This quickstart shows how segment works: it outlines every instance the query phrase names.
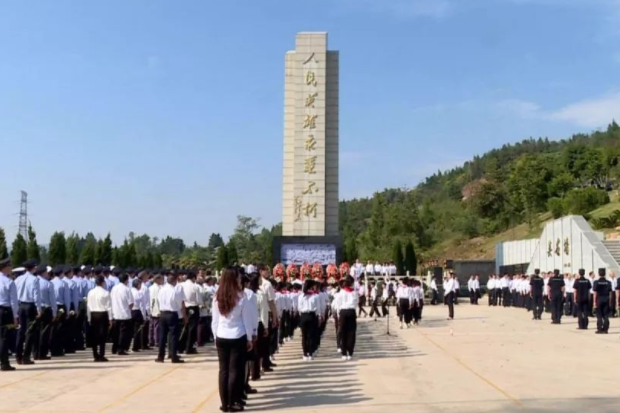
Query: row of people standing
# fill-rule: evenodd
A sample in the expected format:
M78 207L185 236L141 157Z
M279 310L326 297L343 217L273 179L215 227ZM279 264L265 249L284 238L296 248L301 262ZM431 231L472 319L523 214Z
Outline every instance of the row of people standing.
M421 282L415 279L410 279L406 277L401 282L396 292L397 306L397 312L400 323L400 329L403 329L404 324L409 329L413 320L413 325L418 325L422 315L422 311L424 304L424 291Z
M523 308L533 313L532 320L541 320L544 311L551 313L551 324L560 324L563 316L572 316L578 319L578 329L583 330L588 329L589 317L596 316L597 320L596 334L607 334L609 329L609 317L614 314L620 301L620 286L615 282L615 276L607 273L606 269L602 268L598 270L598 278L592 271L587 275L585 269L580 269L577 275L562 274L557 269L552 272L541 273L537 268L533 276L523 275L498 277L494 276L490 278L491 285L489 289L489 305L499 305ZM501 289L501 294L496 290ZM507 294L505 288L509 288Z

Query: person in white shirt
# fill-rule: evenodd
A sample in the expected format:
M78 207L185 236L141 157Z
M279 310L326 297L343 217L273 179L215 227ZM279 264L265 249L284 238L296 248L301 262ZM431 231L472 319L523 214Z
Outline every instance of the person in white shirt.
M448 320L454 320L454 303L455 277L452 271L445 280L443 285L445 302L449 308L449 313Z
M213 302L212 309L213 318L212 323L212 330L215 336L219 362L219 390L221 402L221 411L239 411L243 410L242 404L244 376L247 352L252 350L253 346L252 339L255 321L253 319L254 310L250 308L250 304L243 290L239 273L236 268L230 267L224 270L220 280L220 287Z
M195 347L197 340L197 332L200 315L200 306L203 304L199 286L195 283L196 279L196 273L192 271L188 272L186 280L183 282L181 287L184 295L184 301L188 320L184 328L179 341L179 353L194 354L198 353Z
M379 262L375 262L374 269L374 275L377 276L381 275L382 273L382 267L380 263Z
M106 284L106 278L102 275L97 275L95 282L96 287L88 292L87 299L87 318L89 325L90 342L92 349L95 362L107 362L108 360L105 356L105 350L109 327L112 321L112 308L110 294L105 288Z
M184 319L187 317L183 303L184 297L183 290L177 287L177 277L174 273L167 276L167 282L159 290L157 298L160 312L159 334L159 343L158 356L155 361L163 364L167 345L170 341L169 356L172 363L183 363L184 361L177 355L178 331L180 322L179 313ZM167 339L170 335L170 340Z
M142 332L146 318L146 314L147 298L142 289L142 282L138 276L133 281L131 291L134 304L132 308L133 341L132 352L140 352L145 346L142 340L143 336Z
M421 282L416 279L412 279L411 295L411 299L412 313L414 325L418 325L420 320L422 319L422 312L424 304L424 294Z
M467 283L467 286L470 300L470 304L473 304L474 302L473 283L474 277L475 276L471 275Z
M149 339L150 324L151 308L150 291L149 287L151 286L149 279L151 274L147 271L143 271L138 274L138 278L142 281L140 290L143 295L144 303L144 322L141 334L142 349L147 350L151 350Z
M403 329L403 322L409 329L411 322L412 316L411 312L412 304L412 298L411 283L409 279L405 277L402 280L396 291L396 300L398 307L397 307L400 324L400 329Z
M370 276L374 275L374 266L371 261L368 261L368 262L365 268L365 274L366 276Z
M570 273L566 273L564 278L565 284L565 315L574 315L574 296L573 289L574 281L573 277Z
M354 279L351 277L347 277L344 282L344 286L340 292L335 298L336 304L339 314L338 318L339 322L339 327L341 352L343 360L350 361L353 355L355 349L357 325L356 309L358 306L359 297L358 293L354 288Z
M439 301L438 289L437 284L435 277L434 275L431 280L430 286L431 290L431 300L430 304L433 305L437 305Z
M259 271L262 280L260 286L268 303L270 311L270 322L268 326L265 326L268 331L269 341L270 344L269 349L270 356L273 356L275 349L275 344L277 344L277 337L279 322L278 314L275 302L275 289L269 278L270 278L270 271L268 266L264 265L259 265ZM263 370L267 372L271 371L275 366L270 357L269 357L263 361Z
M362 317L361 316L363 312L365 317L369 316L364 307L366 304L366 296L367 290L363 280L359 280L358 292L359 300L358 317Z
M314 341L316 336L316 330L318 327L320 318L319 303L318 297L314 291L314 280L307 279L304 283L302 294L299 295L298 302L298 307L300 315L300 326L302 334L302 341L303 361L311 361L313 358Z
M475 275L475 276L472 282L473 296L473 303L474 305L478 305L478 301L480 297L480 284L479 275Z
M128 275L124 273L119 275L119 283L113 287L110 295L111 299L113 320L113 341L112 352L121 356L128 355L128 351L131 343L132 335L132 309L134 305L133 296L131 290L127 285L128 281Z
M158 295L163 283L163 276L160 274L155 274L152 284L149 288L149 297L151 312L149 326L149 346L155 347L159 347L159 326L160 312L158 300Z

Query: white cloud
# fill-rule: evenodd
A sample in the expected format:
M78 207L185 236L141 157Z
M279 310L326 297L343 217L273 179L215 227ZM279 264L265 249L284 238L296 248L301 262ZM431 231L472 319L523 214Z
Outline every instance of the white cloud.
M605 126L613 119L620 119L620 92L613 92L600 97L585 100L571 104L547 114L547 118L553 120L570 122L580 126L595 128Z
M347 5L353 5L357 7L363 7L373 12L378 12L389 13L404 18L421 17L442 18L448 16L453 10L456 3L452 0L340 0Z

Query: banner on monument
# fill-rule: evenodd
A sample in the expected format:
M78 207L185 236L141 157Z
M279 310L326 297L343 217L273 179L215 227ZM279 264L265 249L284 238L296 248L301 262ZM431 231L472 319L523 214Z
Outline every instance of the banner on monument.
M305 263L311 264L318 263L325 265L336 263L336 246L332 244L283 244L281 247L281 260L284 265L292 264L301 265Z

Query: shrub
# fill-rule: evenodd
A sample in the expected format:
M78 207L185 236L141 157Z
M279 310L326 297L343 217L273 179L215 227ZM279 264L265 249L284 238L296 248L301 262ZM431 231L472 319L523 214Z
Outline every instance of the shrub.
M581 215L585 214L609 202L609 197L606 191L591 187L581 189L574 189L568 192L565 199L565 206L570 213Z

